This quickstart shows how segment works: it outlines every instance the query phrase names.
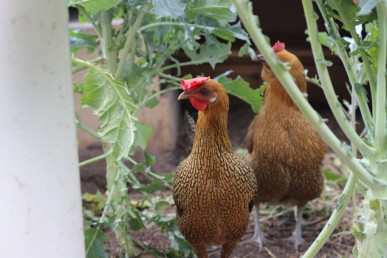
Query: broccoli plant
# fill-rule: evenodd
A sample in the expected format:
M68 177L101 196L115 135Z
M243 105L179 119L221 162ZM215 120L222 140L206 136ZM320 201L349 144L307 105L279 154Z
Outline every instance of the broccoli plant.
M325 23L325 32L319 32L316 21L318 17L313 6L312 0L302 0L307 24L307 33L311 46L320 83L330 107L338 123L350 141L350 146L338 139L327 126L322 118L313 110L295 84L288 72L286 65L278 61L257 24L258 18L253 15L251 1L243 0L234 0L238 14L251 38L291 97L328 144L352 171L341 196L329 220L320 234L303 257L314 257L333 231L340 219L348 202L355 191L363 195L362 205L353 216L352 234L357 240L353 251L354 257L387 257L387 168L386 99L386 89L387 2L383 0L362 0L358 1L344 0L315 0L316 5ZM348 77L348 89L351 94L351 102L344 105L339 102L330 78L328 67L334 64L323 56L323 46L327 47L340 58ZM361 135L357 134L354 125L358 120L362 120L365 126L364 131ZM356 118L356 109L360 110L361 118ZM368 97L367 91L371 93Z
M179 235L173 218L167 218L156 210L171 203L154 197L152 193L170 186L171 175L163 176L151 172L150 167L156 159L144 152L144 163L138 163L132 158L135 148L139 147L144 150L152 131L151 127L137 121L137 112L143 107L155 107L158 103L157 96L168 91L176 90L182 77L197 76L181 74L180 68L189 65L210 64L212 68L227 59L231 52L232 43L238 39L246 43L239 52L240 55L249 54L254 57L254 52L251 48L248 35L236 21L237 15L231 1L223 0L116 0L112 1L98 0L68 0L68 6L75 7L79 12L79 22L92 24L94 31L90 33L79 30L71 30L72 68L74 73L87 69L83 83L74 87L75 91L82 95L82 105L91 107L99 118L100 126L96 132L88 127L78 118L77 125L102 143L104 154L81 163L85 165L105 158L107 165L107 195L86 195L84 199L96 204L99 213L85 212L85 225L86 251L88 257L106 257L103 246L108 239L105 233L106 228L113 230L123 252L127 256L138 254L141 250L132 238L130 231L142 229L150 221L156 222L164 231L168 231L174 247L169 255L189 255L190 248ZM218 77L230 94L236 95L250 104L255 112L260 109L260 95L258 90L250 89L248 84L241 78L229 79L226 72ZM83 60L74 56L82 49L99 54L95 60ZM128 197L128 186L142 193L144 200L136 203ZM134 173L143 173L153 181L145 185L137 180ZM140 212L139 206L150 203L154 212ZM177 52L184 53L188 61L182 62L175 57ZM158 84L168 85L164 90L158 90Z

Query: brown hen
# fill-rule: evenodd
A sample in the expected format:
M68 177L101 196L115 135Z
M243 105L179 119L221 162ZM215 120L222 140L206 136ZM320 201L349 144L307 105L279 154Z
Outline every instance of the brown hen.
M262 249L264 238L260 230L259 221L259 204L265 202L276 204L296 205L297 209L297 221L295 230L289 240L293 240L294 247L298 252L298 246L304 242L301 232L302 209L307 202L319 196L323 188L323 179L320 168L324 155L327 149L326 144L294 103L261 55L257 57L263 64L261 75L267 86L264 97L264 104L260 112L254 119L248 129L246 140L247 148L250 154L249 159L256 176L258 188L257 197L255 201L255 232L251 241L256 241ZM278 58L290 68L290 72L301 92L307 94L307 85L302 64L296 56L286 50L283 43L278 42L272 47Z
M236 154L233 149L227 133L227 119L229 104L229 100L223 86L207 77L188 80L182 80L183 91L178 100L190 98L191 103L199 112L192 152L176 169L173 185L173 196L176 206L177 221L180 230L192 247L199 258L208 258L206 248L215 245L222 245L221 257L225 258L229 256L245 232L249 222L249 213L252 208L256 190L256 182L254 174L248 162L242 157Z

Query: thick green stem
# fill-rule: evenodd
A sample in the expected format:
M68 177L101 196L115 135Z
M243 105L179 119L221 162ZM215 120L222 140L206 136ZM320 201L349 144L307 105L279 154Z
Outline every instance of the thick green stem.
M136 35L137 28L141 25L143 19L146 13L144 11L140 11L135 21L128 31L126 41L121 53L121 57L118 66L116 70L115 75L116 78L120 78L122 75L123 70L125 65L128 53L132 51L132 49L136 50L136 44L137 40ZM131 58L134 62L134 56L132 53Z
M375 120L375 147L379 155L382 155L386 142L387 135L386 134L386 65L387 31L387 9L385 1L381 1L377 6L378 21L379 31L379 42L378 40L379 51L377 65L377 86ZM380 156L376 158L381 158L384 156Z
M317 24L315 18L313 14L314 12L313 7L311 1L302 1L303 3L304 9L309 35L311 46L316 66L323 89L325 95L329 105L338 123L350 141L356 145L359 150L367 156L371 156L375 154L375 150L364 142L357 134L354 128L352 128L350 124L343 111L342 106L338 100L332 84L324 56L321 44L319 43L318 34L318 29Z
M345 211L346 207L348 206L349 200L353 197L356 192L355 190L356 182L358 181L356 176L351 172L345 186L343 191L334 211L318 236L302 257L305 258L311 258L316 256L319 251L323 246L331 235L338 224ZM353 107L350 114L352 127L355 128L356 124L356 108L354 108L356 105L356 90L352 87L351 98L351 103ZM352 143L352 153L357 154L356 146ZM355 205L352 206L355 207Z
M311 258L316 256L319 251L328 239L336 227L344 213L349 201L353 194L357 181L357 177L352 173L351 173L346 184L342 194L336 205L335 209L327 222L322 230L318 236L302 257L305 258Z
M102 37L101 40L101 44L103 56L105 59L107 63L107 67L110 73L112 73L115 71L117 60L117 55L116 51L112 48L113 42L113 37L112 18L109 12L107 11L101 11L101 33Z
M286 68L277 58L270 46L266 41L264 36L261 31L256 25L256 20L252 13L252 7L250 2L246 0L233 0L239 16L246 29L257 47L263 55L265 59L292 99L306 117L327 143L335 152L349 167L356 175L362 181L375 189L378 194L386 194L387 188L387 183L372 176L359 162L351 153L347 151L343 145L323 121L321 117L316 113L305 98L304 94L300 91ZM303 0L311 5L308 8L313 19L313 15L312 2Z

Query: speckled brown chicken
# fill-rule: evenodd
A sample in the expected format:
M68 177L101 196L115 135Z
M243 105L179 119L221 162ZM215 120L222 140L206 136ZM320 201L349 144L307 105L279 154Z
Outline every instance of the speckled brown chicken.
M245 232L249 222L249 213L252 208L256 190L256 182L254 174L248 162L242 157L236 154L233 149L227 133L227 117L229 105L229 100L223 86L207 77L181 81L184 91L179 97L179 100L189 98L193 106L199 110L193 148L191 153L176 169L173 185L173 196L176 206L177 221L180 230L192 247L199 258L208 258L206 248L215 245L222 245L221 257L225 258L229 256Z
M264 239L259 227L259 204L265 202L276 204L296 205L297 209L297 222L295 230L289 240L293 240L295 249L304 242L301 235L302 208L309 201L319 196L323 188L323 179L320 168L327 147L325 143L291 99L279 81L265 62L262 56L257 57L263 64L261 76L267 85L264 98L264 104L260 112L254 119L248 129L246 140L247 148L250 154L249 160L254 170L257 179L258 189L257 197L255 201L255 209L256 215L254 240L262 247ZM306 94L307 90L307 85L302 64L296 56L286 50L283 43L277 42L273 48L278 58L290 67L289 71L300 90Z

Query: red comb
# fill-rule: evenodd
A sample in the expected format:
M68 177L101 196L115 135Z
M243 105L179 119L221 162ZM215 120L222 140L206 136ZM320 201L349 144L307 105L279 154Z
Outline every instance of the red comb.
M278 41L274 44L273 49L274 50L272 51L277 52L281 51L285 49L285 44L279 41Z
M208 77L199 77L191 79L186 80L182 79L181 81L181 85L184 91L190 91L197 86L198 86L204 83L208 80L210 79L209 75Z

